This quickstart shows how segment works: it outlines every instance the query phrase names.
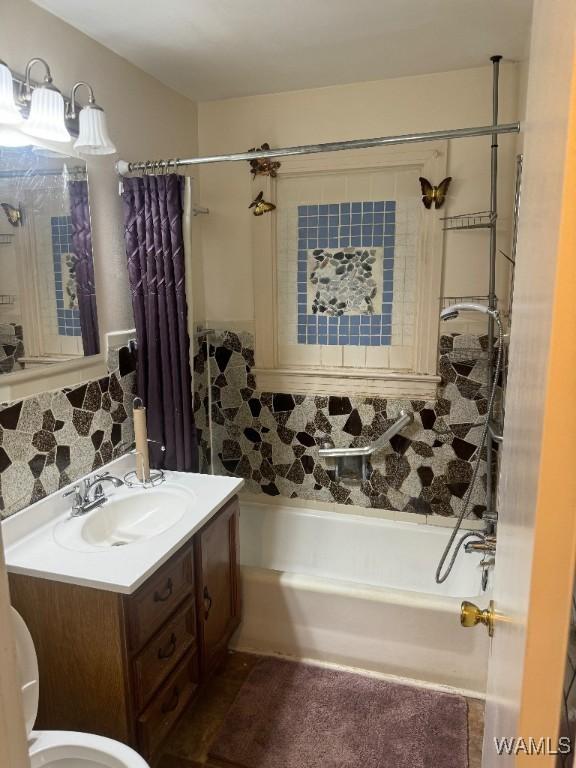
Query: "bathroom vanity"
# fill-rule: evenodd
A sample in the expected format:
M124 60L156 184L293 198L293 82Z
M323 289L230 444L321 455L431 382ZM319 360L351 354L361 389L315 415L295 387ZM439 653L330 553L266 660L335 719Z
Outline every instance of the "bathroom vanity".
M42 690L37 726L42 729L85 730L125 742L153 761L170 730L224 657L230 637L240 622L238 539L239 507L236 492L243 482L236 479L168 473L163 493L190 485L192 504L168 530L127 546L75 546L73 532L63 539L57 532L70 523L69 532L78 524L86 531L93 511L79 521L63 518L55 511L28 535L12 531L13 543L6 546L12 602L27 624L37 649ZM130 495L127 489L110 501L112 510ZM49 572L55 566L54 553L60 557L59 572ZM44 561L34 561L34 552L43 552ZM149 565L155 549L158 565ZM98 584L97 568L104 569ZM45 547L35 540L45 538Z

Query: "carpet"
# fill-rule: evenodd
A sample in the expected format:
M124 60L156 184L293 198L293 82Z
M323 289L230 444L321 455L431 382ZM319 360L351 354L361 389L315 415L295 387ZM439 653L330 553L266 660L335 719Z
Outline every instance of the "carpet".
M467 702L462 696L388 682L352 673L269 658L260 660L246 679L210 748L209 759L221 765L243 768L468 768Z

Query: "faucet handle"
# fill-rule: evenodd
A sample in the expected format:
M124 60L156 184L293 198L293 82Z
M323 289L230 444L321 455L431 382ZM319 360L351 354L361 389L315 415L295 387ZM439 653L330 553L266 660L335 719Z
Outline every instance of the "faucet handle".
M82 486L79 484L75 484L73 488L65 492L62 497L74 496L72 507L72 512L71 514L73 517L78 515L82 511L85 500L84 494L82 490Z
M78 484L76 484L69 490L64 493L63 492L63 497L67 497L73 495L77 496L81 496L80 487Z

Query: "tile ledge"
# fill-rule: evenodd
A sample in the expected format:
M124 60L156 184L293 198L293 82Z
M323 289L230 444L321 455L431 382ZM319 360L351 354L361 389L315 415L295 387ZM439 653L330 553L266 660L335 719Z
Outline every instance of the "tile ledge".
M252 368L259 391L286 392L308 394L316 394L380 396L386 398L395 398L429 400L436 398L438 386L441 382L441 377L437 375L367 369L361 371L343 368L331 369L296 369L292 368L278 369Z

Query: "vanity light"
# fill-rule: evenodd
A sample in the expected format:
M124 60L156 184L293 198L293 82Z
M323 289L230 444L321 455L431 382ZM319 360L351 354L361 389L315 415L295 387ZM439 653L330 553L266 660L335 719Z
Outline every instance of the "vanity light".
M53 142L68 142L72 139L65 125L65 106L62 94L52 83L52 76L48 65L42 58L34 58L29 61L26 67L25 78L26 100L30 99L30 113L22 128L24 132L31 136ZM43 84L35 87L33 91L30 84L30 73L32 66L37 63L42 63L46 70Z
M104 155L113 154L117 151L108 133L104 110L96 104L92 87L86 82L78 82L72 88L68 113L68 117L72 119L76 118L75 105L75 97L77 89L82 86L87 88L89 92L89 103L80 110L79 117L79 135L73 146L79 153L87 155Z
M24 121L15 101L13 86L12 73L6 64L0 59L0 124L14 126L19 125Z
M24 134L19 130L1 125L0 126L0 147L12 148L30 146L33 140Z

